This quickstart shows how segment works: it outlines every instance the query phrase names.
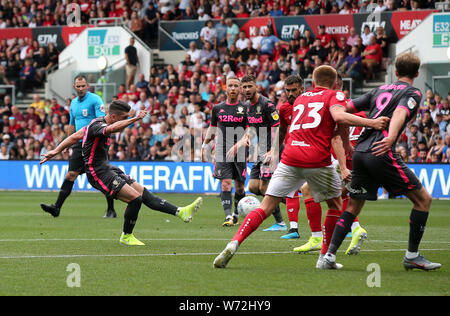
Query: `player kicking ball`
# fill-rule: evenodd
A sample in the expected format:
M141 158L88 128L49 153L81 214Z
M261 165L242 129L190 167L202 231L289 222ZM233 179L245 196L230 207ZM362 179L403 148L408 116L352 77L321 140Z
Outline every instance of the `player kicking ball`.
M292 250L297 253L305 253L311 251L320 250L323 256L326 254L337 219L332 217L338 217L343 213L327 214L323 226L323 233L322 230L322 209L320 203L315 202L307 182L301 187L301 190L306 209L306 213L311 231L311 236L307 243ZM352 170L352 152L347 153L341 150L343 147L342 139L338 135L332 138L332 151L333 163L344 180ZM352 238L351 242L345 253L348 255L356 255L358 254L365 239L367 239L367 232L359 223L358 217L351 226ZM349 136L349 140L352 146L355 148L357 140L363 131L364 127L350 127ZM342 192L343 211L345 210L349 202L348 190L343 185ZM342 92L343 82L342 77L338 74L336 90ZM355 114L362 117L367 117L363 111Z
M341 189L341 180L336 170L331 164L331 141L337 124L342 124L358 126L365 126L376 129L384 129L387 125L389 119L385 117L379 117L373 120L359 117L345 112L346 108L345 97L342 92L334 91L336 84L337 74L334 68L324 65L316 68L313 73L313 90L302 94L294 103L291 124L289 131L289 139L283 152L281 160L274 173L260 207L249 213L233 238L215 259L213 264L214 268L225 268L244 240L259 227L262 222L266 219L286 196L293 197L294 193L307 181L315 200L319 202L326 201L330 210L342 210Z
M43 164L66 148L82 140L82 149L87 177L90 184L105 195L122 201L128 204L124 214L123 232L120 238L120 243L132 246L145 244L134 237L133 232L142 203L152 209L176 216L185 222L190 222L193 216L202 204L202 197L197 198L193 203L185 207L178 207L154 195L118 168L110 164L108 160L108 139L110 134L120 132L128 126L142 119L147 115L147 111L140 111L136 117L128 119L130 107L127 103L120 100L110 103L108 114L103 117L92 120L90 124L68 137L53 150L44 155L39 163Z
M323 259L323 269L333 269L336 265L336 253L349 230L356 216L358 216L366 200L377 200L377 192L379 187L383 187L392 195L405 195L413 204L409 220L410 228L408 246L403 262L405 269L415 269L432 270L440 268L442 264L431 262L419 254L418 250L426 225L432 200L430 195L421 184L418 178L406 165L395 151L397 141L408 122L416 116L422 97L421 91L412 86L420 67L420 59L412 53L403 53L395 59L395 71L398 79L395 83L388 85L383 85L350 102L349 109L355 112L367 110L369 118L376 118L382 115L391 118L389 128L380 130L372 130L366 129L359 138L353 156L353 173L351 182L348 188L350 192L350 200L348 206L341 216L334 230L329 248Z

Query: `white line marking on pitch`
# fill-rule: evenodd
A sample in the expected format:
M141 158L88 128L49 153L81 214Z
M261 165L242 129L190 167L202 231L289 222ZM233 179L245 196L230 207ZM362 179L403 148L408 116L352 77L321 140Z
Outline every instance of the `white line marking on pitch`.
M118 239L106 238L66 238L68 239L60 238L47 239L43 238L35 238L33 239L0 239L0 242L34 242L71 241L115 241ZM219 238L214 239L212 238L182 238L184 239L176 238L150 238L146 239L141 237L140 240L147 241L228 241L231 239ZM386 243L407 243L407 240L397 240L399 241L391 240L373 240L369 239L365 242ZM426 241L422 240L421 243L446 244L450 244L450 241ZM273 239L251 239L254 241L265 241L263 242L272 241L280 241Z
M35 255L13 256L0 256L0 259L43 259L52 258L50 259L59 258L71 258L94 257L147 257L170 256L209 256L216 255L219 253L158 253L154 254L92 254L78 254L56 255ZM239 255L259 255L282 254L296 254L290 251L286 251L284 252L239 252ZM364 252L404 252L406 249L392 249L374 250L364 249ZM450 249L421 249L421 251L450 251Z

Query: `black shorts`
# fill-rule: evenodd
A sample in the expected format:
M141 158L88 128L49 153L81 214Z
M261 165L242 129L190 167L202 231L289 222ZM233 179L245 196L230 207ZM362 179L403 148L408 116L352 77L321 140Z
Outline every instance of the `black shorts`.
M136 181L127 175L120 169L114 166L108 164L99 168L90 167L86 169L86 173L89 183L95 188L100 191L104 194L113 198L117 198L117 194L122 188L126 184L131 184Z
M222 180L227 179L237 180L240 182L244 183L246 179L247 166L247 162L215 162L213 174L214 178Z
M266 181L270 181L272 177L273 173L268 164L265 164L261 161L256 161L252 167L250 175L250 179L257 179Z
M69 159L69 166L68 171L72 171L77 172L81 174L85 173L85 164L83 159L82 150L82 144L83 143L79 142L78 143L72 146L72 153Z
M380 157L374 156L373 154L364 152L354 152L353 157L352 181L348 187L350 193L350 197L362 200L377 200L378 187L383 187L393 196L403 195L412 190L420 189L422 186L418 178L406 165L397 154L391 152Z

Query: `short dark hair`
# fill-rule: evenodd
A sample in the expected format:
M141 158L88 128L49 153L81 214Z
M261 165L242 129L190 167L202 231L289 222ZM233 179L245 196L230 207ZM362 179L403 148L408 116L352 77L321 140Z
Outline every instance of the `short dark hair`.
M415 78L418 72L421 63L419 57L414 54L415 53L410 52L406 52L398 56L395 61L395 69L397 70L399 77L407 77L411 79Z
M303 81L301 77L298 75L290 75L286 78L285 83L285 85L299 84L297 85L301 86L303 85Z
M74 78L74 82L76 82L78 80L83 80L87 81L87 80L86 76L80 74L78 75Z
M124 101L120 100L116 100L112 102L111 102L109 106L109 113L115 114L119 114L128 113L131 109L130 105Z
M241 80L241 83L254 82L256 83L256 79L253 75L249 74L244 76L243 76Z

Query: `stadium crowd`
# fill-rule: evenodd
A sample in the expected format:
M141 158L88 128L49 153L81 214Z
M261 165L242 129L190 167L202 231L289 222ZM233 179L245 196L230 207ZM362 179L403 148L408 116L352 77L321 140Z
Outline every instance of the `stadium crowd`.
M364 12L369 1L267 1L174 1L123 1L73 1L81 4L82 21L86 22L88 18L123 16L133 31L145 40L157 38L157 20L194 19L204 20L205 24L201 31L201 46L192 41L183 61L176 65L152 66L149 79L141 73L138 80L129 85L121 84L116 98L124 100L131 105L133 114L144 108L150 109L151 115L138 125L131 126L110 141L109 160L172 160L182 153L187 160L201 157L193 148L200 149L202 139L193 134L208 127L211 110L214 105L226 99L225 88L226 78L230 76L241 78L251 72L257 79L258 91L278 105L285 101L284 80L289 74L299 74L303 79L310 78L314 67L323 64L333 65L343 77L360 82L371 80L387 60L389 40L380 26L373 34L367 26L360 34L352 27L349 37L336 40L327 34L324 24L315 38L308 29L302 34L296 29L290 41L281 41L267 28L258 36L249 39L233 21L233 17ZM56 99L41 100L37 94L24 114L16 105L11 104L11 95L3 95L0 101L0 159L39 159L40 155L53 148L66 137L69 121L68 112L73 95L60 105ZM397 150L405 162L450 162L450 92L446 97L427 90L416 119L412 121L400 139ZM20 91L43 83L46 69L57 64L58 52L53 45L41 48L38 43L24 38L8 42L3 40L0 45L0 84L15 84ZM39 0L35 1L18 1L17 5L11 7L11 1L2 1L0 7L0 27L55 25L63 23L66 1ZM433 1L408 1L389 0L379 2L379 10L404 10L434 7ZM172 148L186 136L191 135L192 151L188 154ZM64 152L58 159L68 159L69 152ZM210 19L219 19L215 27Z

